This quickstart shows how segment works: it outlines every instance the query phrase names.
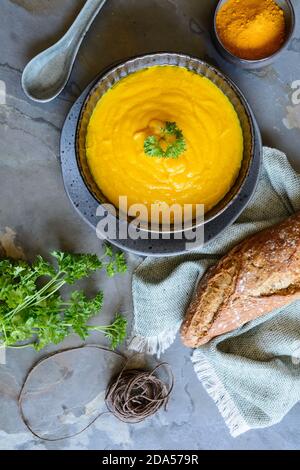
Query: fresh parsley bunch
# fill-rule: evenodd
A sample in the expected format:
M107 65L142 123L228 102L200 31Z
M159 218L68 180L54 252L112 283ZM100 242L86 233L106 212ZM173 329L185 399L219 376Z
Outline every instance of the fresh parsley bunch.
M106 326L91 326L87 324L88 320L99 313L103 302L103 293L99 292L94 298L90 299L81 291L73 291L68 299L63 299L59 290L65 285L72 285L77 281L88 276L96 270L105 269L109 277L126 271L126 263L123 253L114 253L110 246L106 244L104 256L100 259L94 254L72 254L55 251L50 254L56 259L56 267L39 256L32 265L24 261L17 261L5 259L0 262L0 343L4 346L13 346L20 342L29 341L38 351L50 343L58 344L73 332L77 333L82 339L86 339L90 331L94 330L103 332L110 340L113 349L125 339L127 322L125 318L118 313L113 324Z
M146 155L154 157L166 158L170 158L177 159L186 149L186 143L182 132L177 126L175 122L166 122L164 127L161 130L161 136L151 135L146 138L144 142L144 151ZM165 151L162 146L162 142L166 148ZM173 141L170 141L170 136Z

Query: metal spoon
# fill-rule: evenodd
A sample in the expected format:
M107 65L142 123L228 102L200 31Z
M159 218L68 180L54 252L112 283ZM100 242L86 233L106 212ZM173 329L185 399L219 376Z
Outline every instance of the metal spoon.
M96 16L107 0L87 0L81 11L65 35L55 44L38 55L29 62L25 68L22 75L22 87L26 95L34 101L45 102L50 101L60 94L64 88L70 76L77 53L84 37Z

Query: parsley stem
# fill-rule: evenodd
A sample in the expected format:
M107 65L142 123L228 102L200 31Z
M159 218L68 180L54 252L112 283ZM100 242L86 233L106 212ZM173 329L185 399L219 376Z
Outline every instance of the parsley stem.
M39 305L41 302L45 300L51 296L61 288L66 282L63 280L60 281L60 282L55 285L54 289L47 293L48 294L44 296L37 301L30 305L31 306Z
M10 281L6 280L5 280L2 287L1 286L0 294L0 298L2 297L2 293L5 292L7 285L8 287L8 282Z
M90 330L97 331L95 330L99 331L103 331L110 327L110 325L104 326L100 326L94 325L96 326L90 325L89 325L86 327Z
M2 331L5 338L5 341L7 341L7 335L5 325L3 322L1 326L2 326Z
M34 272L31 272L21 280L24 282L26 282L35 275L37 274L36 271L32 271Z
M34 301L35 300L39 297L46 291L54 284L58 281L57 280L61 274L61 272L60 272L52 279L42 288L35 294L31 296L21 304L17 307L13 309L5 315L5 318L10 318L21 311L22 310L32 305Z

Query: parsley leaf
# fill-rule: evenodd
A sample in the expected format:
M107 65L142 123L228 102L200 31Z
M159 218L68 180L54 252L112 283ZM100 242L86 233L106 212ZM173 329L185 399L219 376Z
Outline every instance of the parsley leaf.
M114 321L111 325L103 327L99 326L89 326L90 331L91 330L104 332L105 335L110 341L112 349L115 349L119 343L120 343L125 339L126 335L127 322L125 318L121 314L117 314Z
M114 254L114 253L111 247L107 242L104 246L105 246L105 251L104 256L108 257L108 262L104 262L103 265L106 269L107 274L109 277L113 277L114 275L118 273L122 273L126 272L127 268L126 262L125 258L124 253L118 252Z
M144 151L146 155L153 157L168 158L172 158L177 159L186 149L186 143L182 131L178 128L176 123L166 121L165 126L161 129L161 133L159 136L155 135L151 135L146 138L144 142ZM170 140L170 136L176 139L173 141ZM162 144L165 148L165 151L162 146Z
M164 157L164 152L160 145L160 142L157 136L152 135L147 137L144 142L144 150L147 155L155 157Z
M58 265L60 272L65 273L65 282L69 284L73 284L77 280L79 280L90 275L94 271L98 269L102 269L103 265L101 260L95 255L91 254L72 254L55 251L51 253L57 260Z

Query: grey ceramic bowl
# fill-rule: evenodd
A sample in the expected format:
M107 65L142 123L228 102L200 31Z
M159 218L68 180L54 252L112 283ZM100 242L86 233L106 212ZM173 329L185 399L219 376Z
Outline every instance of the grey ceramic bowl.
M280 49L273 54L262 59L257 60L252 60L242 59L230 52L223 44L218 34L216 23L217 15L220 9L228 0L220 0L217 6L214 17L214 34L216 46L218 50L225 59L234 64L242 67L246 69L257 69L268 65L278 58L282 51L285 50L290 42L295 30L296 19L295 12L294 8L290 0L275 0L277 4L281 7L284 12L286 24L287 31L285 40Z
M101 77L88 95L83 105L77 127L76 138L76 154L79 170L86 185L93 197L101 204L109 203L93 179L87 162L85 145L88 124L92 114L100 98L114 85L121 79L134 72L156 65L168 65L184 67L193 72L206 77L219 87L232 103L238 115L242 128L244 140L244 154L241 169L234 185L224 198L210 211L205 216L204 223L211 221L225 211L238 197L248 177L251 164L256 148L252 113L246 100L238 88L218 70L210 65L196 58L176 53L156 53L133 58L111 69ZM160 227L154 230L146 224L140 228L148 232L173 233L183 230L176 230L172 227L167 229ZM186 231L197 227L196 222L191 222L190 226L185 227Z

